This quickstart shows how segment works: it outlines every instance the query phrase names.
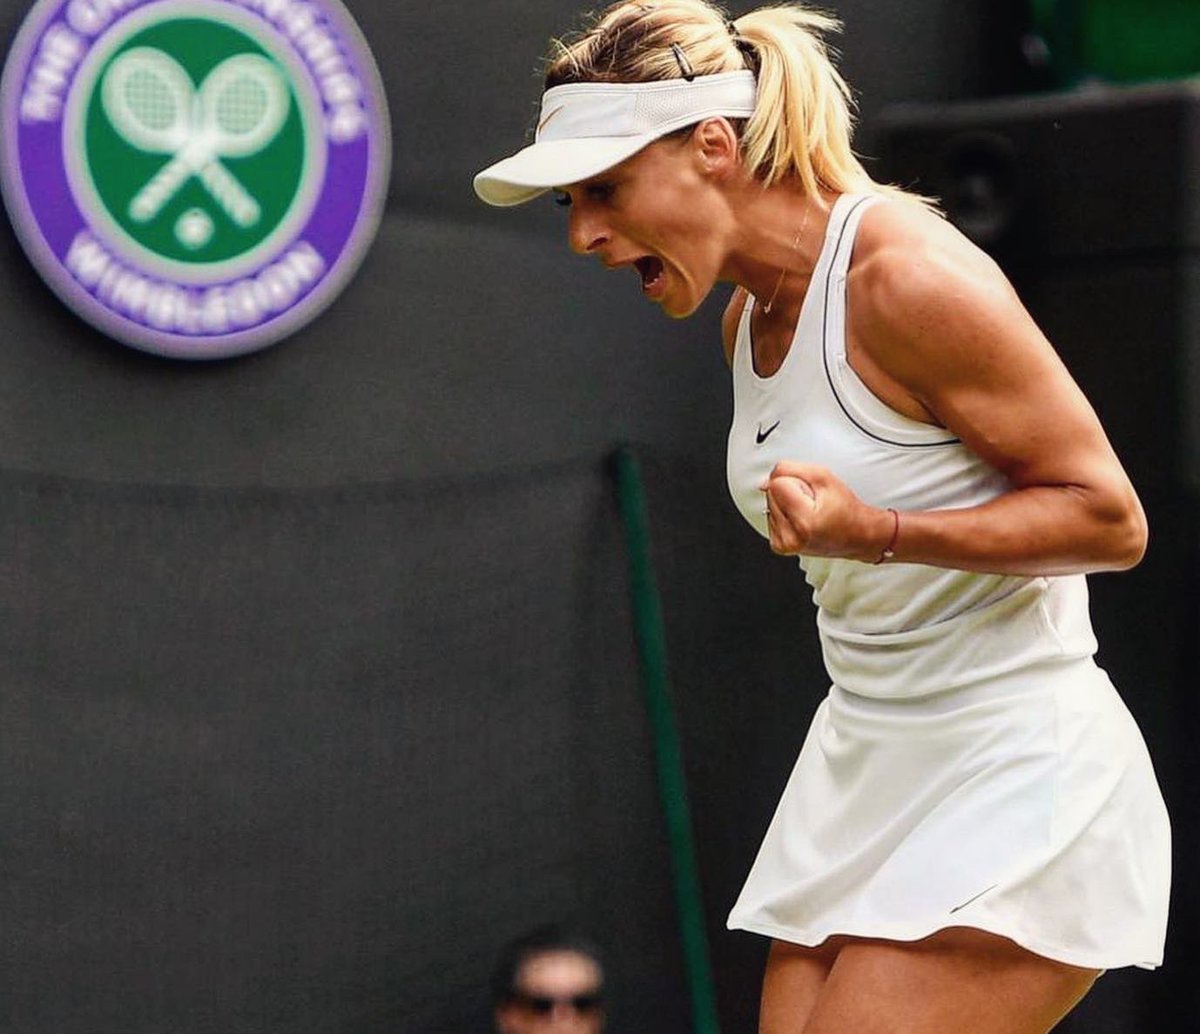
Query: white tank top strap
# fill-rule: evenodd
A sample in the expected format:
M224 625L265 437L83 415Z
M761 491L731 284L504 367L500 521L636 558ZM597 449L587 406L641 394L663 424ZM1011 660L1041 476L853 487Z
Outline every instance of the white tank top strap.
M750 323L756 300L750 293L746 292L738 322L735 338L732 362L732 369L735 376L740 379L745 378L752 372L752 350L750 346Z
M825 373L832 393L843 413L860 431L884 444L905 447L934 447L955 444L959 440L946 430L910 418L897 412L881 400L865 385L851 366L846 355L847 281L857 235L863 216L872 205L882 200L879 196L845 196L839 200L848 202L825 289L824 320L822 335Z
M866 211L881 198L876 195L842 195L835 204L826 236L838 238L830 265L830 278L844 280L849 269L854 244L862 218Z
M852 242L857 226L857 218L852 227L848 224L858 208L870 203L875 198L864 195L840 195L833 205L825 231L823 243L813 270L788 353L778 372L770 377L760 377L753 367L751 336L751 319L757 299L749 293L740 313L734 347L733 367L735 374L753 383L782 382L784 368L793 365L792 354L798 341L804 339L810 334L820 334L823 323L828 290L842 245L847 238ZM850 248L846 248L842 269L843 278L848 265Z

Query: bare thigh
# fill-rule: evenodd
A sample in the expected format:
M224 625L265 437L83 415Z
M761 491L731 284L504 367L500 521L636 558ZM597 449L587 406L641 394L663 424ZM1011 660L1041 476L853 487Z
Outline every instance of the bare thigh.
M762 1029L776 1034L1047 1034L1086 993L1102 971L1067 965L1034 954L1004 938L974 929L960 927L944 930L920 941L904 942L848 938L838 947L836 956L801 1023Z
M772 942L764 976L760 1009L759 1034L797 1034L802 1031L835 962L842 939L836 937L817 947L805 947L777 940Z

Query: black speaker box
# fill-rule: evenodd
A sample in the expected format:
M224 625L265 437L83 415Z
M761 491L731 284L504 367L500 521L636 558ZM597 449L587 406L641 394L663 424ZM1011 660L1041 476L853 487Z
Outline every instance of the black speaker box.
M1200 491L1200 79L1134 87L1092 87L1069 93L938 104L900 104L883 111L878 122L876 177L938 198L951 221L998 260L1094 405L1120 455L1141 491Z

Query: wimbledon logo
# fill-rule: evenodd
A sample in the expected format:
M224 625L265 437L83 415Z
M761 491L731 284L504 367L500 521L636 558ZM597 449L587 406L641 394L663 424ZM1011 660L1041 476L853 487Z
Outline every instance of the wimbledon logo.
M41 0L27 17L14 43L0 85L4 124L0 184L15 228L33 263L58 295L88 321L120 341L160 354L186 358L219 358L259 349L300 328L331 302L356 269L377 227L387 183L390 139L384 97L372 57L354 24L337 0Z

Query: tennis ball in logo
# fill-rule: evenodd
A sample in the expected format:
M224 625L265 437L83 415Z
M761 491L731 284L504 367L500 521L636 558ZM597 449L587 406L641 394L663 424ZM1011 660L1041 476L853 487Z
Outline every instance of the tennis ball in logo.
M115 224L136 243L164 258L193 264L222 262L246 253L267 239L285 218L303 183L306 157L304 124L288 72L251 37L232 25L208 19L182 17L153 23L126 39L97 72L85 110L83 143L87 174L100 201Z
M185 212L175 224L175 236L185 248L198 249L207 244L211 238L214 228L213 220L204 209L194 208Z

